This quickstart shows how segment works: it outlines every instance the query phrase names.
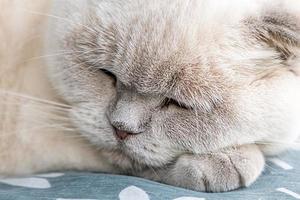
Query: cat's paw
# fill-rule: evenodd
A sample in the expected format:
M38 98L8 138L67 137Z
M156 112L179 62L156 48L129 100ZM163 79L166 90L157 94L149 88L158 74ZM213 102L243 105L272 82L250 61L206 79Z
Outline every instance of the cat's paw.
M247 145L228 149L219 152L200 155L185 155L180 157L166 178L167 183L189 189L208 192L224 192L248 186L254 182L263 170L264 164L264 158L260 150L254 145Z

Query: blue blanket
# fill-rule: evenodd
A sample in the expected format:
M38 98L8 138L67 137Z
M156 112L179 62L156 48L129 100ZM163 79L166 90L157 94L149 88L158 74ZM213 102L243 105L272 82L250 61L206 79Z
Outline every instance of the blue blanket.
M0 200L93 200L161 200L233 200L237 199L250 200L290 200L300 199L300 152L289 152L286 155L274 158L269 158L263 174L256 183L250 187L226 193L203 193L197 192L153 182L148 180L132 177L94 173L63 172L61 173L43 174L34 176L14 179L0 179Z

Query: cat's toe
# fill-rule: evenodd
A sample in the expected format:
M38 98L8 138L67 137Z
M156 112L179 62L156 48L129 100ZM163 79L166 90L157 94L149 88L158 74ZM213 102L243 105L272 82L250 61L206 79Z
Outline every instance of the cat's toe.
M172 175L168 177L168 182L171 184L181 187L194 190L201 191L207 191L207 184L206 177L202 170L201 170L197 167L196 163L188 158L188 156L183 156L180 160L180 161L176 163L175 167L174 167Z

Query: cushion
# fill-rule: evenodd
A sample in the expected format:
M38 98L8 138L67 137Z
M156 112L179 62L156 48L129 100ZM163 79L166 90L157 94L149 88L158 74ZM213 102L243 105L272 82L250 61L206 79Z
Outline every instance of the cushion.
M224 193L205 193L192 191L162 184L139 178L98 173L80 172L65 172L46 174L42 174L28 177L9 179L0 179L0 199L7 200L94 200L161 200L233 200L237 199L250 200L275 200L279 199L290 200L300 199L300 151L294 151L278 157L267 158L267 164L261 177L252 186L235 191Z

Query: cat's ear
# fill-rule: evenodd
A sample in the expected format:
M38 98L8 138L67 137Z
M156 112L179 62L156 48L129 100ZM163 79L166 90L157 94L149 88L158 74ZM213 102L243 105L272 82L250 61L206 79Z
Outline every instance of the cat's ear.
M276 10L265 12L257 18L251 18L246 21L247 25L250 30L252 36L258 43L263 45L276 51L279 59L283 62L296 58L300 56L300 13L290 11L277 8Z

